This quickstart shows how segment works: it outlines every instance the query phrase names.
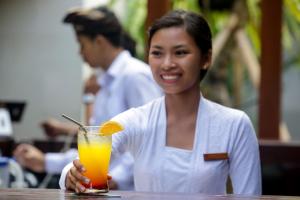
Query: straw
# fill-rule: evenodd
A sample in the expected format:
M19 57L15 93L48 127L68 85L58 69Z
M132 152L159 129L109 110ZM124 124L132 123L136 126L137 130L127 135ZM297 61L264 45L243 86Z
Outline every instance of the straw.
M74 123L80 127L85 133L84 136L87 143L89 143L89 141L87 135L88 131L87 130L81 123L70 117L64 114L62 114L62 118L63 117L68 120Z

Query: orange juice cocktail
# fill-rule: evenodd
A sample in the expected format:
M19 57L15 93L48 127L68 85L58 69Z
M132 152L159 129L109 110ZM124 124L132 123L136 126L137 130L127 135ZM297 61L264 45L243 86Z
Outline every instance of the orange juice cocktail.
M79 158L81 163L85 167L86 171L83 175L90 179L90 184L86 184L82 183L87 188L97 192L108 192L109 188L108 189L107 176L108 172L112 146L112 136L103 136L99 135L99 127L95 126L85 126L87 133L85 133L80 127L78 135L78 146Z

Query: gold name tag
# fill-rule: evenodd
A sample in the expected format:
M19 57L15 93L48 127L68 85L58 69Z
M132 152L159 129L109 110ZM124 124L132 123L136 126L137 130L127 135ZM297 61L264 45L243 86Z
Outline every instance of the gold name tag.
M228 153L226 152L224 153L211 153L203 154L204 156L204 160L207 161L222 160L226 160L230 157L228 157Z

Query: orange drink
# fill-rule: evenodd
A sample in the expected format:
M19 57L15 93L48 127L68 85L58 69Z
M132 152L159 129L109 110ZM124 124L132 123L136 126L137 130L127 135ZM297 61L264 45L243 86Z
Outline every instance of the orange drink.
M103 136L99 135L99 126L84 126L87 132L86 134L82 128L79 129L78 138L78 149L80 162L82 163L86 170L86 171L83 175L90 179L90 184L82 184L89 189L88 192L94 191L99 192L108 192L107 176L108 172L112 146L112 136Z

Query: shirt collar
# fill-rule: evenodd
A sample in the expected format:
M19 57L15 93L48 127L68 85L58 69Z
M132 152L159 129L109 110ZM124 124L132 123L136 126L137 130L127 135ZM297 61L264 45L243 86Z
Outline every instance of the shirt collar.
M125 51L120 52L118 56L117 56L109 67L107 71L98 79L99 84L102 86L104 86L111 82L115 77L119 76L124 69L124 61L128 58L130 57L130 53L128 51L124 50Z

